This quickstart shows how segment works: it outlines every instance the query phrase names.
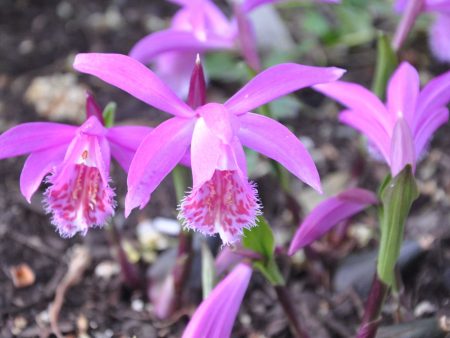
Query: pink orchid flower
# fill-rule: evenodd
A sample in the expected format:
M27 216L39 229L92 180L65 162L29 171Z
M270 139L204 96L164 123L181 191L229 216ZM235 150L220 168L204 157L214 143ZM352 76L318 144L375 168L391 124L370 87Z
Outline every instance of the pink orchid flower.
M301 88L338 79L344 71L337 68L312 67L295 64L282 64L272 67L261 73L223 104L209 103L193 110L172 92L153 72L133 58L116 54L91 54L78 54L73 65L79 71L96 76L160 110L176 116L161 124L143 140L131 164L128 179L128 193L126 199L126 216L136 207L143 208L150 199L150 195L190 148L193 183L192 190L181 203L179 216L184 219L186 227L211 235L219 233L224 243L232 243L239 239L243 229L253 225L260 206L254 185L248 181L243 145L263 154L279 162L300 179L317 190L321 191L319 175L312 159L302 143L286 127L274 120L251 111L279 97Z
M351 188L335 196L328 198L315 207L312 211L304 220L300 225L291 243L289 250L289 255L292 255L302 248L308 245L326 233L335 225L366 209L368 206L376 204L378 200L374 193L364 189L356 188Z
M443 62L450 62L450 0L397 0L395 4L395 8L397 12L404 13L404 18L403 18L394 40L394 46L400 46L420 13L435 13L435 20L429 31L429 43L432 51L436 58Z
M189 79L197 53L204 53L208 51L227 50L240 50L249 65L256 71L260 70L260 62L257 53L253 28L249 20L249 13L259 6L271 3L281 2L281 0L244 0L241 4L234 6L235 18L229 20L211 0L169 0L181 6L180 10L175 14L168 29L159 31L148 35L136 43L129 53L130 56L145 64L153 62L156 74L181 97L185 98L188 92ZM339 2L334 0L322 2Z
M448 121L448 110L446 106L450 99L450 71L432 80L420 91L419 75L413 66L404 61L393 74L388 84L387 93L387 101L385 106L372 92L357 84L338 81L333 83L314 86L315 89L336 100L348 108L340 113L339 117L340 121L353 127L365 135L376 148L390 167L392 176L396 176L406 165L410 164L414 170L417 162L433 134L440 126Z
M50 174L46 180L50 184L45 193L44 203L48 213L52 213L52 222L62 237L71 237L78 232L86 234L89 228L103 225L108 217L114 215L114 193L109 184L109 171L111 154L127 172L133 156L142 139L149 133L150 128L137 126L105 128L102 123L101 112L92 97L88 96L86 104L87 120L79 127L64 124L48 122L34 122L21 124L7 131L0 136L0 159L29 154L25 162L20 178L20 186L21 192L28 202L46 176Z
M245 293L248 287L252 272L252 268L245 263L241 263L234 268L231 273L224 278L211 292L205 300L199 306L192 317L181 338L196 338L200 337L217 338L225 338L231 336L232 329Z

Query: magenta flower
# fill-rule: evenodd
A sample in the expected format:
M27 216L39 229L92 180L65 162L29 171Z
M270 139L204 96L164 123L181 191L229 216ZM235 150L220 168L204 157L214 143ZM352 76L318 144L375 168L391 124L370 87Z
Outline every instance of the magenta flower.
M139 99L159 109L176 116L164 122L145 138L137 151L130 168L128 179L128 193L126 199L126 216L136 207L144 207L150 199L150 195L190 148L193 183L192 190L181 203L179 216L184 219L186 227L211 235L219 233L224 243L232 243L239 239L242 229L253 225L260 208L258 198L253 183L248 182L245 157L243 145L263 154L279 162L301 180L320 191L320 180L314 163L302 143L286 127L274 120L251 112L258 107L284 95L304 87L335 80L344 73L342 69L304 66L296 64L281 64L270 68L259 74L224 104L209 103L193 110L179 98L145 66L134 59L123 55L111 54L78 54L73 65L79 71L97 76L103 80L124 90Z
M99 120L101 113L97 111L98 107L89 95L86 107L88 119L79 127L57 123L45 122L35 122L21 124L7 131L0 136L0 159L30 154L26 160L20 178L20 190L28 202L46 176L50 174L46 179L49 185L45 193L44 203L48 212L52 214L52 222L62 237L71 237L79 232L85 235L89 228L103 225L108 217L112 216L114 212L114 193L109 184L109 171L111 154L127 172L132 158L140 142L149 132L151 128L141 127L121 127L105 128Z
M401 23L394 42L394 45L401 45L407 34L413 25L416 18L421 12L435 14L435 20L429 31L429 43L432 51L436 58L443 62L450 62L450 0L397 0L395 4L395 8L397 12L404 13L404 18Z
M184 332L181 338L196 338L200 337L217 338L221 338L230 337L233 326L235 320L249 283L252 273L252 268L245 263L241 263L234 268L231 273L224 278L212 291L204 301L200 305L195 312Z
M333 83L314 86L318 91L335 99L349 109L340 112L340 121L353 127L364 134L376 148L390 167L392 176L396 176L408 163L415 169L416 164L433 134L440 126L448 121L448 110L446 106L450 99L450 71L432 80L420 91L419 75L413 66L404 61L392 75L387 88L387 102L385 106L372 92L357 84L338 81Z
M257 51L253 28L249 20L249 13L259 6L271 3L281 2L281 0L244 0L241 4L234 6L235 18L229 20L211 0L169 0L181 6L180 10L175 14L168 29L153 33L148 35L136 43L129 53L130 56L145 64L153 62L156 74L181 97L185 98L188 92L190 76L196 55L215 50L240 50L247 62L254 70L259 71L261 67ZM322 2L339 2L336 0L326 0Z
M304 220L300 225L291 243L289 250L289 255L292 255L302 248L308 245L326 233L335 225L343 221L364 210L369 206L377 203L377 198L375 194L367 190L356 188L352 188L341 193L333 197L327 199L320 203Z

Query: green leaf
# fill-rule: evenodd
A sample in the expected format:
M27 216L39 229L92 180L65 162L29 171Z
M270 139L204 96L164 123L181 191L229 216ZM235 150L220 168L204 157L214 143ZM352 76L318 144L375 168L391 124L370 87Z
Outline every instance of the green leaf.
M404 233L404 224L409 213L412 204L420 194L413 174L411 166L408 165L395 177L384 183L384 188L381 189L382 210L380 213L381 242L378 256L377 271L380 280L391 287L395 287L395 277L394 268L399 255Z
M215 277L216 273L215 270L214 259L210 250L206 242L203 242L201 251L202 255L202 283L203 299L207 299L206 298L215 286Z
M284 285L285 283L284 279L276 263L274 255L275 243L274 237L271 228L263 216L258 216L257 221L257 226L253 227L250 229L244 229L244 235L242 243L245 248L261 254L262 259L254 262L253 264L254 268L258 269L272 285Z
M383 101L385 97L386 88L388 81L398 64L397 56L391 46L391 42L388 36L384 33L380 32L378 36L377 49L377 59L374 79L372 87L373 92Z
M275 244L273 233L269 225L263 216L258 216L256 223L258 225L249 229L244 229L244 235L242 241L244 247L260 254L266 259L270 259L273 255Z
M115 113L117 108L117 104L114 102L109 102L105 107L102 113L104 121L106 127L111 127L114 125Z

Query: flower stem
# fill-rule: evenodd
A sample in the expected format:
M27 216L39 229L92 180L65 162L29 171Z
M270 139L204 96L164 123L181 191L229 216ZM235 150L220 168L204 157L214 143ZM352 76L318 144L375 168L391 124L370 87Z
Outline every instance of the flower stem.
M286 286L282 285L275 285L274 288L276 292L279 301L286 315L291 327L294 337L299 338L307 338L309 337L305 331L302 328L298 319L292 303L292 299Z
M177 256L176 261L171 273L172 273L174 282L175 297L173 299L172 309L174 310L179 308L184 288L185 282L189 274L192 258L192 233L182 228L179 234ZM178 165L173 171L173 179L177 201L179 201L183 198L187 185L186 181L187 173L187 169Z
M106 228L110 234L109 239L111 246L115 249L121 270L123 281L125 285L132 289L137 289L143 286L143 280L138 268L138 267L129 260L125 251L123 248L120 232L119 231L113 220L112 219Z
M374 338L376 334L379 324L381 320L380 316L382 307L385 299L390 288L378 278L377 274L375 274L365 308L365 310L362 321L357 334L357 338Z

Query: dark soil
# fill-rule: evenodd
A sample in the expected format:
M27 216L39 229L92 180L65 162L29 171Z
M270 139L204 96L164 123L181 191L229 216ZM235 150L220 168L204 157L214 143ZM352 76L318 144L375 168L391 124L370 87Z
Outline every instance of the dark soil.
M126 287L119 273L107 278L99 276L96 270L100 263L114 261L115 253L108 230L93 229L85 238L61 239L55 231L41 205L43 186L29 205L20 193L18 182L24 159L20 158L0 161L0 325L0 337L52 337L48 316L49 304L53 301L57 287L66 273L70 254L77 245L86 245L92 259L80 281L67 291L59 318L60 331L68 337L179 337L198 299L199 266L194 258L190 301L168 321L157 320L148 302L146 289ZM66 0L2 0L0 4L0 132L20 123L41 120L34 107L24 101L24 94L33 79L39 76L71 72L71 60L77 52L93 51L127 53L134 43L149 32L149 27L163 26L177 8L163 1L125 0L108 1ZM422 195L414 205L406 230L411 250L403 254L402 283L399 297L390 297L384 310L383 325L450 316L450 125L440 129L431 143L429 152L417 171ZM281 255L280 262L287 277L293 303L312 338L349 337L355 333L373 273L372 265L377 239L377 219L373 210L357 219L360 229L370 232L367 241L356 235L348 235L346 224L306 250L307 261L296 258L296 264L289 264L287 256ZM387 172L385 166L367 158L362 152L357 134L336 121L337 107L316 93L306 90L297 95L306 104L299 117L284 121L313 143L313 152L323 180L330 182L331 191L341 191L350 178L364 188L374 189ZM292 337L285 314L277 303L275 292L258 273L254 274L234 329L235 337ZM284 251L299 219L306 211L295 202L300 195L308 199L308 190L296 183L293 189L294 199L286 197L273 175L267 174L257 179L265 213L280 239L280 252ZM127 240L136 243L136 224L144 219L161 216L176 218L176 202L170 177L155 191L150 205L125 220L123 216L123 203L126 190L125 175L118 166L113 166L112 174L119 205L114 220ZM80 82L88 86L102 105L113 99L119 106L117 118L120 123L155 125L166 117L126 94L91 78L77 75ZM374 63L374 45L365 46L330 52L329 63L349 69L348 79L369 85ZM430 77L447 69L428 60L421 36L405 50L404 57L419 65ZM25 288L16 288L12 281L10 268L22 263L27 263L36 276L35 283ZM234 92L238 84L214 82L214 91ZM307 55L301 63L314 62L314 55ZM352 257L358 263L350 266L346 257ZM148 265L140 262L143 274ZM96 25L101 17L106 23Z

